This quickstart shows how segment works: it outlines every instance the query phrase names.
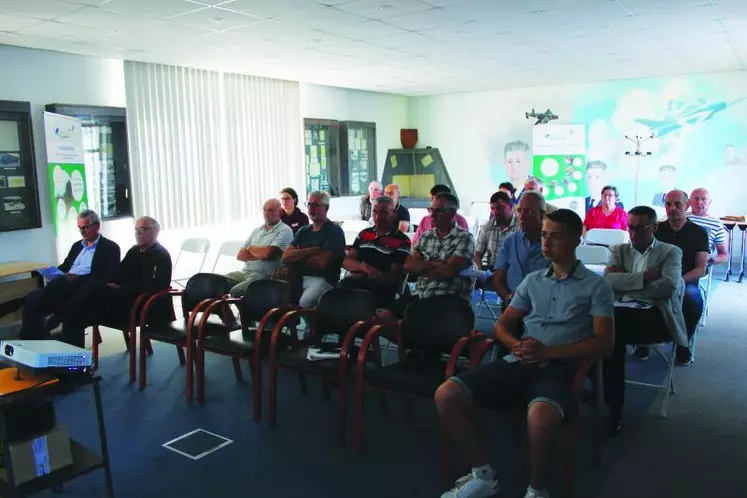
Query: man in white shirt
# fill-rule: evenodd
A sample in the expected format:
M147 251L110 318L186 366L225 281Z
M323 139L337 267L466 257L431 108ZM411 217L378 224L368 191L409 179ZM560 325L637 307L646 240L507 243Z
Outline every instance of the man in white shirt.
M672 341L680 345L687 345L688 341L682 306L685 287L682 277L682 251L677 247L655 239L654 234L658 228L656 211L647 206L636 206L628 212L628 229L631 242L612 246L609 266L605 270L606 277L615 293L616 300L615 315L615 347L611 356L604 361L604 392L609 411L607 423L610 435L616 435L622 428L622 409L624 402L625 361L626 345Z
M283 253L288 247L293 237L292 229L280 221L282 207L279 201L273 198L266 201L263 206L264 224L256 228L239 251L236 258L245 263L244 270L228 273L226 277L232 286L230 293L234 297L241 297L251 282L264 278L269 278L274 270L280 266L280 260Z
M711 216L708 212L712 201L708 190L704 188L697 188L691 192L689 204L691 213L687 216L689 220L706 230L708 234L710 251L710 262L717 264L726 263L728 259L727 243L728 239L726 231L722 223L716 218Z

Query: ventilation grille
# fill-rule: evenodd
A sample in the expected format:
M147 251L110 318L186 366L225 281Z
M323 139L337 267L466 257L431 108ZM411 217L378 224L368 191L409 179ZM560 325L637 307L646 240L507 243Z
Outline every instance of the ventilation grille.
M70 355L57 355L49 356L47 360L48 366L53 367L84 367L90 365L90 357L83 355L72 354Z

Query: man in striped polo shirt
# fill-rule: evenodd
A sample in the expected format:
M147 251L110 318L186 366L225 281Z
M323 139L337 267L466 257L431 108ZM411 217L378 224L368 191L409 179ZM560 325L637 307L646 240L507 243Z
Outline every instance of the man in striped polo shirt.
M370 291L376 296L377 308L387 308L395 298L404 278L403 265L410 252L411 243L409 237L399 230L395 222L395 204L393 198L386 196L380 196L372 200L372 214L374 225L361 231L358 235L353 246L344 259L343 266L350 273L338 286L342 288L356 288Z
M708 234L710 253L710 262L718 264L727 262L728 258L727 244L728 238L723 224L717 219L707 214L712 201L708 190L704 188L698 188L693 190L690 196L690 208L691 212L688 216L689 220L706 230Z

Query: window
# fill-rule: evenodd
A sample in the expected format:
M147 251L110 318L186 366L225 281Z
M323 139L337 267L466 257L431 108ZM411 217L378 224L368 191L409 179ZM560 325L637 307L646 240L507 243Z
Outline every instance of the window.
M306 182L307 192L318 190L326 191L333 197L362 195L367 192L368 184L376 178L376 136L374 123L312 119L304 119L304 128Z
M97 211L103 220L133 216L126 119L126 112L124 108L87 106L56 104L48 104L46 110L54 113L76 117L82 121L83 144L85 156L84 158L90 194L89 201L91 208Z
M31 108L29 102L0 101L0 231L8 231L28 229L41 227L41 222L31 122Z

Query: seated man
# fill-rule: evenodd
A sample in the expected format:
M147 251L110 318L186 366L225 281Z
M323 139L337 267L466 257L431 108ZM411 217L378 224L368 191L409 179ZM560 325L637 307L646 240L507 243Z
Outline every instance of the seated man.
M546 205L542 195L534 191L526 191L522 196L517 207L519 230L507 236L499 250L491 280L493 287L501 298L505 308L510 302L516 289L529 273L548 267L548 261L544 256L542 250L541 234Z
M307 205L312 224L302 227L295 235L290 245L283 254L282 263L290 267L291 271L301 276L301 294L298 305L302 308L314 308L323 293L337 284L340 276L341 265L345 255L345 238L343 230L337 225L329 220L327 216L330 202L329 193L318 191L314 191L309 194Z
M406 208L399 203L400 193L399 185L395 184L390 184L386 186L383 194L391 198L392 198L395 204L395 220L400 231L404 233L408 232L410 225L410 214L407 208Z
M423 217L416 231L412 240L413 244L415 244L423 233L432 229L433 227L433 217L430 212L427 216ZM430 198L432 202L439 193L451 193L451 189L445 185L436 185L430 189ZM457 212L456 217L456 221L459 226L465 230L469 231L469 227L465 218Z
M350 272L338 287L366 289L376 296L377 308L385 308L391 304L403 283L403 265L410 252L410 239L397 228L394 222L394 201L385 195L372 199L374 226L363 230L358 234L353 246L344 259L343 267Z
M708 190L704 188L698 188L692 191L690 198L690 206L691 214L687 216L689 220L707 231L709 240L709 258L712 263L719 264L728 262L728 252L727 247L728 237L723 224L716 218L709 215L708 210L712 202Z
M417 277L414 299L424 299L434 296L451 296L471 303L472 279L459 276L460 272L471 266L474 252L474 239L471 233L457 226L455 219L459 206L457 198L451 194L440 193L432 202L432 210L435 228L424 233L415 245L410 256L405 262L405 271ZM402 317L406 306L409 302L406 298L401 300L392 312L398 317Z
M632 208L628 214L628 230L631 242L610 247L611 254L609 266L605 269L606 277L621 304L615 307L615 347L613 353L603 364L604 372L603 384L606 403L609 407L608 428L610 435L616 435L622 428L622 410L624 402L626 344L653 343L671 341L684 345L688 344L682 309L684 286L681 276L682 252L678 247L655 240L654 234L658 228L656 211L646 205ZM637 307L624 306L624 301L637 301Z
M254 229L235 258L246 263L243 270L231 272L225 275L232 287L230 293L232 297L242 297L248 285L257 280L270 277L274 271L280 266L280 259L294 237L291 228L280 221L282 210L281 203L276 199L268 199L263 206L264 224Z
M685 293L682 306L689 341L692 338L702 315L704 304L700 290L699 281L705 275L709 252L708 234L705 230L686 218L685 213L689 204L688 194L680 190L672 190L666 194L664 199L667 220L659 223L655 236L659 241L671 244L680 248L682 252L682 277L685 283ZM678 365L685 366L692 364L692 356L689 347L678 345L676 355ZM646 349L635 353L640 358L647 358L647 353Z
M48 333L43 322L48 314L54 314L55 318L47 329L57 324L64 305L70 299L90 281L108 281L120 265L120 248L116 243L100 235L100 219L97 213L91 210L82 210L77 217L78 227L83 239L73 244L64 262L57 268L66 275L52 279L45 287L32 291L25 299L25 305L23 311L23 323L20 333L20 339L41 339L47 337Z
M499 492L495 470L488 462L483 443L475 428L474 407L494 409L526 402L530 460L530 482L525 498L548 498L547 487L551 475L554 453L553 442L563 420L575 409L572 391L579 360L604 358L612 351L614 331L612 290L604 278L585 268L575 256L575 249L579 245L583 226L580 217L573 211L560 209L547 215L543 227L543 252L552 264L551 268L530 273L518 287L513 300L496 325L496 338L513 353L508 360L499 360L476 368L446 381L436 391L435 402L443 423L453 439L465 453L472 468L471 474L459 479L455 488L443 494L441 498L476 498L493 496ZM519 325L523 320L526 331L522 340L516 338Z
M517 221L518 216L514 215L512 202L508 194L499 190L491 196L490 203L491 219L482 226L478 234L475 251L474 261L478 269L482 269L485 261L488 269L495 268L497 256L506 238L519 229Z
M84 348L84 331L87 326L98 324L128 324L132 307L138 296L144 292L154 293L169 287L172 274L172 262L168 251L157 242L160 226L157 221L149 217L141 217L136 221L135 230L136 245L129 250L115 274L105 281L92 282L85 286L65 307L63 315L63 341ZM149 319L168 321L171 310L165 305L155 308Z
M359 205L359 210L362 221L369 221L372 217L372 205L375 200L382 195L382 186L380 182L376 181L372 181L368 187L368 194L362 196Z
M524 193L529 192L536 192L540 194L543 194L544 185L543 181L536 177L532 176L527 179L524 185L522 193L518 200L520 200ZM546 206L546 212L549 213L554 211L558 209L557 207L551 204L547 203Z

